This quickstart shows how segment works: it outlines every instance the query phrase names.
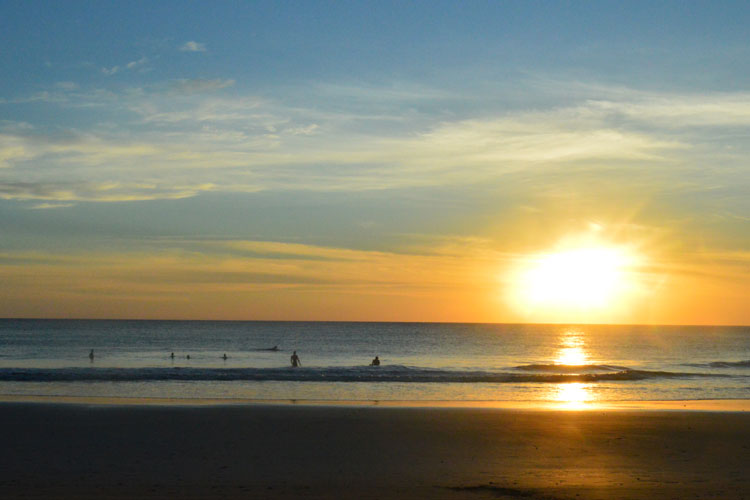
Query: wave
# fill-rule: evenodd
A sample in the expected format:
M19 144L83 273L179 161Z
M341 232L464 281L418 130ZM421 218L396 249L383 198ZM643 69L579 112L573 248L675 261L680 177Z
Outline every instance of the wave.
M0 381L25 382L94 382L102 381L121 382L172 381L249 381L332 382L386 382L409 383L557 383L576 382L629 381L664 378L729 377L729 375L702 373L688 373L626 369L601 373L516 373L489 371L448 370L401 366L362 367L242 368L73 368L40 369L34 368L0 368Z
M611 365L588 364L580 365L552 364L529 364L514 367L515 370L525 371L563 373L577 373L602 372L616 372L630 370L626 367Z
M685 364L685 366L698 367L721 368L750 368L750 360L744 360L740 361L716 361L707 363L697 364Z

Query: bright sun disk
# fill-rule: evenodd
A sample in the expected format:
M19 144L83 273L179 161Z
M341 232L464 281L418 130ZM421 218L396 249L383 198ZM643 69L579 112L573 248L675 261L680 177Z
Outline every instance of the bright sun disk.
M563 250L558 252L543 254L530 259L526 268L521 271L517 290L520 300L526 307L554 309L568 308L580 310L601 310L611 305L627 285L627 267L632 264L633 258L626 250L616 247L599 246Z

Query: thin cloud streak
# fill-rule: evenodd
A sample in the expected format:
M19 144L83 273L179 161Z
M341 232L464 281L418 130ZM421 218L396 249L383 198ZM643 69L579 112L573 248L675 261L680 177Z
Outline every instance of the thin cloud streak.
M179 51L190 52L206 52L206 46L204 43L200 43L195 41L188 41L181 45Z
M111 76L121 72L125 70L130 71L140 68L147 64L149 60L147 57L141 57L140 59L126 63L122 65L116 65L109 68L105 67L101 69L102 73L107 76Z

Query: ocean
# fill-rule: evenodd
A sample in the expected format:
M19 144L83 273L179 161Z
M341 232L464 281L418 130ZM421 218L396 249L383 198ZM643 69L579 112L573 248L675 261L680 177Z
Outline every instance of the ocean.
M547 402L580 405L599 402L671 400L750 399L750 327L412 323L66 320L1 319L0 324L0 396L28 396L306 401L336 401ZM296 349L302 365L293 369L289 357ZM381 361L381 366L368 366L376 355Z

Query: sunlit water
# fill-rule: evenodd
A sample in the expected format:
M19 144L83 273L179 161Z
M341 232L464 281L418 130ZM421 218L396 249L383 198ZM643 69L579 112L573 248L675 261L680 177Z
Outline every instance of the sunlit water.
M750 327L597 326L381 323L108 321L46 320L0 320L0 395L187 398L418 401L525 401L556 402L573 406L606 401L722 399L750 399ZM288 361L294 349L301 357L302 367L293 369ZM376 354L383 361L380 367L367 366ZM94 348L94 360L88 359L89 350Z

